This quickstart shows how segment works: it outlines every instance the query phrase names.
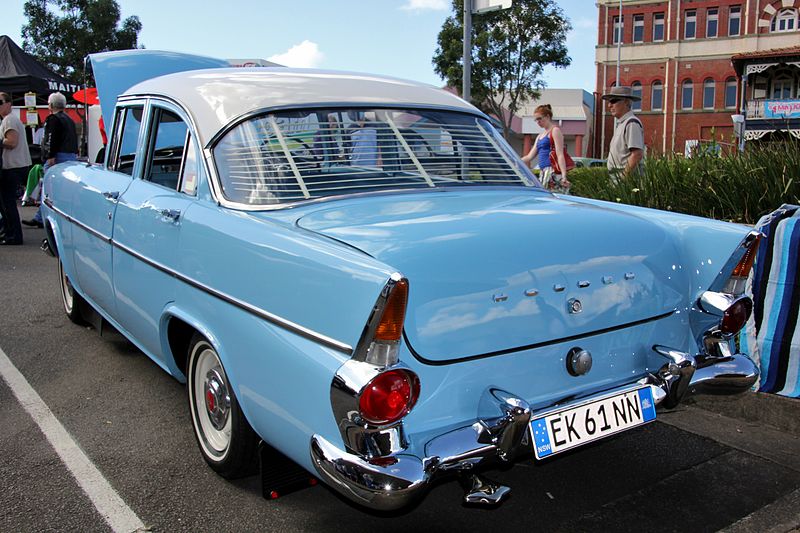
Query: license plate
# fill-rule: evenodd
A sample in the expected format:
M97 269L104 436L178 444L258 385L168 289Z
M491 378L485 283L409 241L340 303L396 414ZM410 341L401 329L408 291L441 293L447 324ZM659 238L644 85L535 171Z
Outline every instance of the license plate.
M535 457L539 459L576 447L654 420L656 416L652 393L649 387L645 387L603 398L581 405L542 415L531 420L531 427L533 438Z

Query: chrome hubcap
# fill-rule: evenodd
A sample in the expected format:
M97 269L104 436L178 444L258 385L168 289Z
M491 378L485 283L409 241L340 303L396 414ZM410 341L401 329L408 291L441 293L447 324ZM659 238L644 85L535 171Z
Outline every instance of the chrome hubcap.
M206 374L204 386L206 409L209 419L214 428L221 431L224 427L228 417L230 408L230 397L226 385L217 368L212 368Z
M59 268L61 280L62 295L63 301L64 306L67 313L70 313L72 309L74 304L73 291L71 284L63 269L63 266L59 262Z
M196 424L196 428L201 445L209 456L221 459L226 455L231 439L231 393L227 383L227 379L218 356L211 346L206 343L202 343L195 348L193 370L192 397L192 407Z

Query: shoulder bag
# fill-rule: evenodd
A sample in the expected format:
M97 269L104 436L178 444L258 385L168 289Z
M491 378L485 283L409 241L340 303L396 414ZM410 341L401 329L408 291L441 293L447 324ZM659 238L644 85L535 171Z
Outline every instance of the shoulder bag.
M550 156L550 163L554 173L562 176L571 170L575 168L575 163L567 151L565 146L564 148L564 156L566 168L566 172L562 172L558 165L558 160L555 145L551 129L549 134L551 147Z

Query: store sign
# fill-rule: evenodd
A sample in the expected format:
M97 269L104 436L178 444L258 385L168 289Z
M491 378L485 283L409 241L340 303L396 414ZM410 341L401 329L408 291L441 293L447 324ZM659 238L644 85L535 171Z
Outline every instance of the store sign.
M65 83L59 83L54 81L48 80L48 89L51 91L58 91L64 93L73 93L81 89L81 85Z
M793 100L766 100L764 103L764 118L780 119L793 118L800 118L800 100L797 99Z

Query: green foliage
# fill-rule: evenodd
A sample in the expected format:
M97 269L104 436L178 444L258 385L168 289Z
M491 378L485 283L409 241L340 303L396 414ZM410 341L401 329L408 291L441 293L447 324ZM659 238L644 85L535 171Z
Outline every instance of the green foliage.
M545 65L566 68L571 63L566 46L566 36L571 26L566 16L553 0L514 0L511 8L472 16L472 45L471 94L474 103L485 112L499 118L503 122L504 135L508 138L512 117L526 100L537 97L544 83L541 78ZM463 0L453 0L454 15L447 18L438 36L438 46L432 61L436 72L452 87L461 87L463 71Z
M84 57L91 53L115 50L137 48L138 35L142 28L139 18L135 16L127 17L118 28L120 17L120 8L115 0L26 0L23 10L29 22L22 27L23 49L34 56L56 72L76 83L82 83Z
M678 157L648 157L645 161L645 172L641 175L634 175L612 180L605 168L577 169L570 172L569 178L572 183L571 194L582 196L754 225L759 218L785 203L800 204L800 142L789 140L777 143L751 145L744 154L735 153L726 157L719 157L710 153L690 158Z

